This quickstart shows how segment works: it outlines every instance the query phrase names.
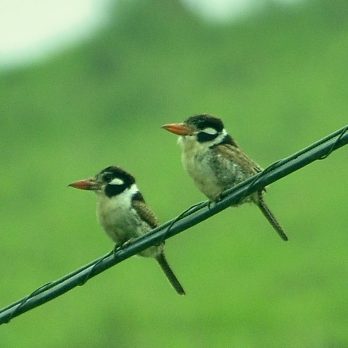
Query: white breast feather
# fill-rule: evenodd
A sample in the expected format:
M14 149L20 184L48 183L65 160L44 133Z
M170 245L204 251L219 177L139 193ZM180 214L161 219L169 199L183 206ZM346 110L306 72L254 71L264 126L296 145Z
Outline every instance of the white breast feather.
M196 141L195 137L179 137L179 143L182 148L182 162L185 169L192 178L199 189L202 192L211 200L215 199L221 192L221 188L218 184L218 180L215 173L210 165L210 159L211 151L209 147L213 142L208 142L200 143Z
M111 237L116 244L121 244L130 239L144 234L151 229L146 223L142 221L133 207L131 201L134 194L138 192L137 186L134 183L130 188L119 194L111 198L107 197L103 194L98 194L97 199L97 216L106 233Z

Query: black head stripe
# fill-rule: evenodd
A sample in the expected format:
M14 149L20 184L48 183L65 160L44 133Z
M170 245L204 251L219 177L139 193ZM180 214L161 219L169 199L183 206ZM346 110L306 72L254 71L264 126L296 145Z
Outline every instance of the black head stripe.
M104 169L98 174L104 182L108 183L112 181L113 179L118 178L122 180L126 186L130 187L134 182L135 184L135 179L132 175L125 171L121 168L116 166L111 166Z
M135 193L132 198L137 201L139 201L145 203L144 197L143 196L140 191L139 191Z
M128 186L124 184L122 185L117 185L107 184L104 191L105 193L109 198L117 195L121 193L127 189L128 187Z
M135 183L135 178L130 174L119 167L115 166L111 166L102 170L97 176L102 182L106 184L105 189L105 194L110 197L117 195L121 193ZM124 183L119 185L115 184L111 184L112 180L116 179L116 178L121 180Z
M207 133L203 131L197 134L197 141L201 143L211 141L215 139L219 134L218 133L212 134Z
M218 118L211 115L205 114L200 114L202 115L197 115L189 117L185 122L186 123L195 127L200 130L202 130L206 128L211 128L215 129L219 133L223 131L224 126L222 121Z
M238 146L231 136L227 134L223 139L221 143L219 144L227 144L232 145L238 147Z

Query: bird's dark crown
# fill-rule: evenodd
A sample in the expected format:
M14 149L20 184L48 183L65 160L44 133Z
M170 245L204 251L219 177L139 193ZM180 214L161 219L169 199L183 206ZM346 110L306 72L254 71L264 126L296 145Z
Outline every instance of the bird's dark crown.
M183 122L187 124L191 125L198 129L198 130L202 130L206 128L212 128L216 130L219 134L224 128L224 125L221 119L218 118L214 116L207 114L198 114L200 115L195 115L188 118Z
M135 183L135 178L130 174L121 168L116 166L109 166L101 171L97 176L98 180L102 181L106 185L104 190L106 195L109 197L112 197L121 193ZM114 179L118 179L121 181L118 183L111 183Z
M198 130L198 132L196 136L199 143L208 143L213 141L221 134L224 129L224 125L221 119L211 115L207 114L202 114L198 115L195 115L188 118L183 122L190 126L192 126ZM235 142L229 134L226 134L222 140L217 144L211 145L214 146L218 145L227 144L237 146ZM209 128L214 129L216 133L205 132L204 130Z

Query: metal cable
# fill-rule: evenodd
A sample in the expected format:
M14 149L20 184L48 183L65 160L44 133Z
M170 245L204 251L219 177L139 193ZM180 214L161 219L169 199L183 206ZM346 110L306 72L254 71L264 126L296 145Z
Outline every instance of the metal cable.
M327 158L332 152L341 147L348 144L348 125L288 157L273 163L263 171L231 189L224 192L218 202L211 202L207 201L199 203L189 208L175 218L154 229L149 233L136 239L125 246L112 251L94 261L55 281L45 284L18 301L0 310L0 324L7 323L12 319L27 311L51 300L65 293L75 287L83 285L90 279L109 268L138 253L153 245L158 244L171 237L209 218L241 200L252 193L257 191L287 175L315 161Z

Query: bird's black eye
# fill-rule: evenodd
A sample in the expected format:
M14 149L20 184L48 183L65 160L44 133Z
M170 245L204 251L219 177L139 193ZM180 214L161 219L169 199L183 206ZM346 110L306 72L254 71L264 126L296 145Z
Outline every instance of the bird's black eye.
M111 173L104 173L102 179L103 177L103 181L108 182L110 182L113 178L113 174Z

